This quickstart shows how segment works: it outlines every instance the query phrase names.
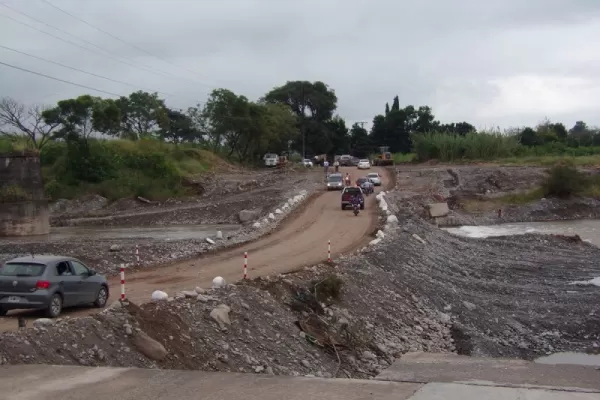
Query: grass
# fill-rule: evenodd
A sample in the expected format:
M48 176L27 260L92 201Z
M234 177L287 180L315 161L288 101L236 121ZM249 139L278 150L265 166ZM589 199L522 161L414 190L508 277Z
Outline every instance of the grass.
M79 142L68 144L63 141L51 141L42 150L40 155L46 194L50 199L79 197L84 194L98 194L112 200L127 197L140 196L155 200L188 195L192 193L190 188L184 184L187 178L194 178L215 170L231 169L232 165L210 152L196 145L176 145L155 140L130 141L126 140L104 140L90 139L87 143ZM25 138L15 138L0 137L0 152L6 152L28 148Z

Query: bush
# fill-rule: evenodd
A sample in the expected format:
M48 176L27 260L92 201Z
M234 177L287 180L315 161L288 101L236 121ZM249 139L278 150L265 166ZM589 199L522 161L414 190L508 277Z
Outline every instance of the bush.
M564 163L553 167L549 171L549 176L542 186L545 196L553 196L562 198L566 198L575 195L582 194L590 186L591 182L590 178L583 173L579 171L572 164Z
M342 279L336 275L333 274L328 276L324 279L320 281L313 283L312 293L315 293L317 300L322 301L329 299L339 299L343 283Z

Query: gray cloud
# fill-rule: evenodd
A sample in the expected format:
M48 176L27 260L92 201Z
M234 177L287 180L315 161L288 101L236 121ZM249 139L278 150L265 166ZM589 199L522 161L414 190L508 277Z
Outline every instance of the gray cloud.
M75 35L70 37L0 6L0 44L128 83L140 88L173 94L165 97L171 106L184 108L203 101L212 88L225 87L251 98L257 98L273 87L295 79L322 80L336 90L339 100L339 114L351 121L370 120L398 93L401 104L430 105L438 117L445 121L467 120L479 126L533 125L546 116L570 125L580 118L592 125L600 123L600 57L595 48L595 38L600 37L600 2L593 0L506 0L502 2L427 0L412 2L385 0L307 0L300 2L273 0L182 0L178 1L136 0L105 1L93 0L48 0L53 4L167 61L162 61L100 32L38 0L8 0L7 5ZM11 96L28 103L49 103L89 91L0 66L0 94ZM0 49L0 61L118 94L129 94L134 88L92 77ZM6 15L101 53L95 54L70 45L1 17ZM116 62L80 39L93 43L126 63L143 64L154 72Z

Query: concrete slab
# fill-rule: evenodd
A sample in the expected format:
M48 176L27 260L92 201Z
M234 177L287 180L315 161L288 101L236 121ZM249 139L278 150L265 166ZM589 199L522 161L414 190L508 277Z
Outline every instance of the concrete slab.
M474 399L497 400L600 400L600 394L596 393L579 393L575 392L534 389L477 386L447 383L430 383L419 389L415 395L409 400L457 400Z
M428 205L429 213L432 218L443 217L448 215L450 210L449 209L448 204L444 202L445 203L433 203Z
M379 375L375 379L388 381L421 383L438 382L468 383L513 387L558 388L572 390L583 389L587 391L600 393L600 372L593 367L570 365L548 365L532 363L524 360L508 359L479 358L450 354L419 353L407 353Z
M213 373L194 371L159 370L147 369L34 365L0 366L0 399L5 400L80 400L93 398L95 400L197 400L299 400L316 399L339 400L363 400L367 399L388 400L407 400L423 385L410 383L400 383L365 380L329 379L272 376L253 374Z

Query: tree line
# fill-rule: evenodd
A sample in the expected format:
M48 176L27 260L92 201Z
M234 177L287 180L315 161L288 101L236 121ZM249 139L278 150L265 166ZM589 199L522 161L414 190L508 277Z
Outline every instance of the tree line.
M52 140L64 141L85 152L88 140L95 137L111 137L131 140L152 139L178 144L193 143L232 159L243 162L257 162L265 152L285 153L291 149L305 155L349 153L361 157L377 152L379 146L388 146L391 152L407 153L414 152L414 135L441 135L449 139L482 134L470 122L443 123L436 119L431 107L409 105L401 108L398 96L394 97L391 105L385 104L384 112L375 116L370 132L357 123L347 128L345 120L336 114L338 100L334 90L321 81L288 81L284 85L274 88L255 101L226 89L214 89L205 102L185 110L170 108L158 94L138 91L116 99L110 99L88 95L58 101L56 105L44 107L28 107L10 98L0 100L0 133L6 136L26 136L32 147L41 150ZM508 129L504 134L512 136L523 146L532 147L558 143L567 147L600 146L600 131L579 121L569 130L562 124L545 120L534 127Z

